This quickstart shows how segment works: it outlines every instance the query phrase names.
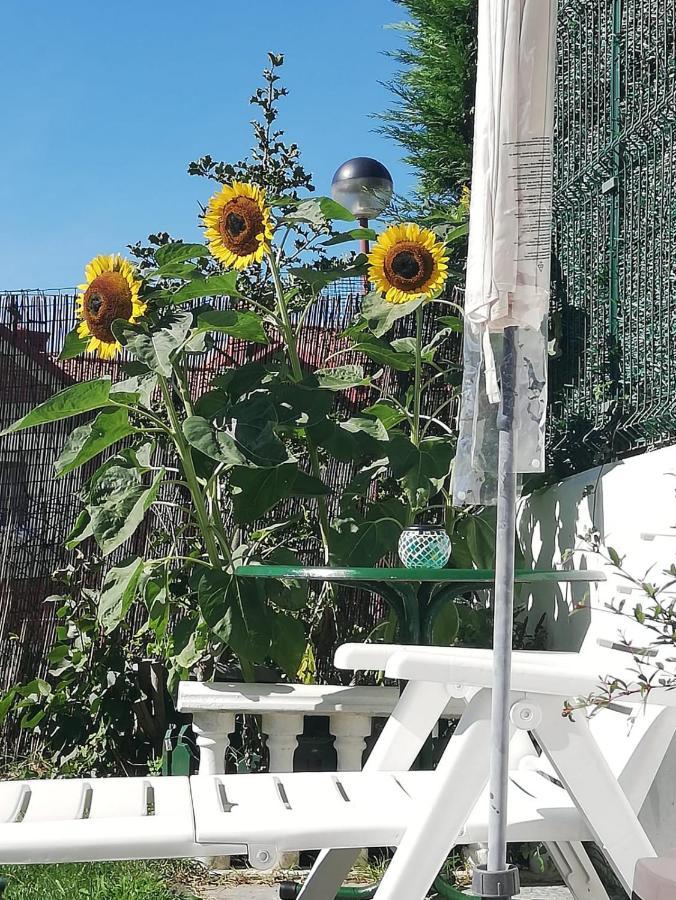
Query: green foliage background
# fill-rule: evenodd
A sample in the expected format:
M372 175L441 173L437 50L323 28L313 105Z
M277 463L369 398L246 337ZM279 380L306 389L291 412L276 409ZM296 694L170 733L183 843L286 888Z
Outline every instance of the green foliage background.
M380 114L381 130L400 144L406 152L405 160L419 172L418 198L424 203L449 203L456 199L460 189L470 179L476 56L477 0L395 0L408 13L408 21L395 25L407 38L408 47L391 54L401 65L401 71L388 85L396 99L391 109Z

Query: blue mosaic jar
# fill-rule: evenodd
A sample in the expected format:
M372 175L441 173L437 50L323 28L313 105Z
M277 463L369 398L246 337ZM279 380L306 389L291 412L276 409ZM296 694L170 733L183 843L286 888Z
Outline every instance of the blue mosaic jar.
M444 568L451 554L451 542L447 532L442 526L430 525L415 525L408 527L401 533L398 544L398 551L401 562L407 568Z

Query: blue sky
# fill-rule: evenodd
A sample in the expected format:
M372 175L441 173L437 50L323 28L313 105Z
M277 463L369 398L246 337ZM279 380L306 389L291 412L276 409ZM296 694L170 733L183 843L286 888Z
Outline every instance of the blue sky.
M186 0L97 0L38 1L4 0L0 36L0 104L3 138L0 151L0 289L68 287L80 282L84 263L96 253L124 252L126 245L162 228L187 239L197 239L198 202L208 199L211 183L186 175L187 162L209 152L215 159L237 159L251 148L250 120L254 109L247 104L270 50L285 53L284 81L292 94L283 101L280 124L302 148L305 167L314 173L318 191L328 193L334 168L353 155L380 157L393 174L398 192L405 193L413 186L413 174L402 165L400 147L375 132L376 124L368 115L389 105L392 97L381 83L392 75L395 64L382 53L401 44L401 35L386 26L403 18L403 10L390 0L262 0L243 2L190 3Z

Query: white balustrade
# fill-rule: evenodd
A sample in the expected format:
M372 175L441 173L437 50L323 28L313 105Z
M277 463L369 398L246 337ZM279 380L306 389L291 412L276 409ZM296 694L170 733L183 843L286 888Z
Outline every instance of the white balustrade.
M337 757L337 769L344 772L361 770L366 741L371 733L374 718L384 718L391 714L399 697L399 689L394 687L305 685L180 682L178 698L178 710L192 714L197 743L200 753L199 774L219 774L224 772L225 754L234 728L236 715L259 715L269 754L269 771L282 773L294 771L294 755L303 732L305 715L328 716ZM449 718L458 717L462 712L465 703L459 699L451 701L444 714ZM287 854L281 861L284 868L297 864L297 854ZM229 864L226 858L218 858L218 867Z

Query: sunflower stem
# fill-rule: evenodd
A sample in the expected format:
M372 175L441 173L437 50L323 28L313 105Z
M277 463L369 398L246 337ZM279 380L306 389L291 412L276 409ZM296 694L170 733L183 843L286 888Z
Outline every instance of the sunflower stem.
M296 337L290 320L283 287L277 265L272 253L267 256L270 271L276 291L279 311L283 327L282 332L285 339L293 376L297 382L301 382L303 378L303 373L298 353ZM324 497L317 497L320 530L324 551L325 563L329 562L329 538L330 530L327 505ZM321 468L317 448L309 436L306 436L311 472L314 477L321 480Z
M417 447L419 446L421 437L420 429L421 413L421 390L422 368L422 336L423 314L423 306L421 303L415 310L416 320L415 353L414 387L413 400L413 418L411 439L413 444Z
M158 382L172 427L172 437L176 446L193 502L198 525L202 533L210 563L216 569L222 569L221 559L218 550L218 546L214 538L213 525L209 520L194 465L190 448L184 436L172 397L170 387L164 375L158 375Z

